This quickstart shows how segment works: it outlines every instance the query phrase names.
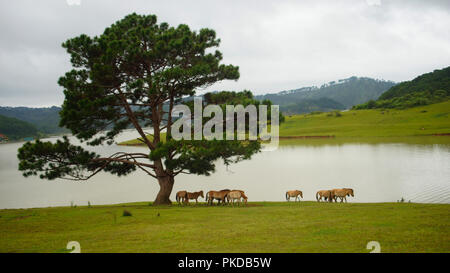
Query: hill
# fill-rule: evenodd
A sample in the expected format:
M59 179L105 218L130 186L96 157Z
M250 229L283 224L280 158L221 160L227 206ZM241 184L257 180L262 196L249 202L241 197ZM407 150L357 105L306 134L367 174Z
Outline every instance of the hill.
M378 100L371 100L363 104L354 106L354 109L390 108L407 108L422 105L426 105L445 101L450 99L450 67L445 68L421 75L410 81L403 82L391 88L380 96Z
M450 134L450 101L445 102L401 110L397 109L382 110L380 109L352 110L343 112L314 113L303 115L287 116L284 123L280 125L280 137L293 136L328 136L332 135L338 137L379 137L402 136L430 135L437 134Z
M1 115L0 116L0 133L5 135L11 140L20 139L26 137L38 136L38 131L33 125L15 118L8 117Z
M432 72L421 75L410 81L403 82L391 88L380 96L378 100L385 100L403 96L410 93L414 93L421 92L429 90L431 91L438 90L450 90L450 66L440 70L435 70Z
M328 98L323 97L318 99L304 99L284 105L280 107L281 112L287 114L298 114L319 111L343 110L347 108L340 103Z
M42 108L16 107L0 107L0 115L15 118L32 124L41 132L45 134L55 134L68 132L68 130L64 128L59 127L59 122L60 118L59 115L60 107L52 106L54 107Z
M335 104L334 109L351 108L353 105L360 104L372 99L376 99L384 92L396 84L391 81L378 80L365 77L351 77L349 78L330 82L319 87L305 87L293 90L279 92L279 93L255 96L255 99L262 100L267 99L280 106L280 108L290 110L295 109L297 113L301 113L308 112L308 109L316 109L316 111L326 111L330 110L329 103ZM326 106L317 101L323 98L328 98Z

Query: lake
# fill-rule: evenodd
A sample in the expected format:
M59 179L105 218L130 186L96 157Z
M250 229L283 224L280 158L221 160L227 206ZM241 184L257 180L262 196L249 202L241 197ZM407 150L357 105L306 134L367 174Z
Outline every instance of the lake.
M303 191L304 200L315 200L316 190L349 187L355 189L355 198L348 198L348 202L395 202L401 198L413 202L440 203L450 203L450 141L439 139L444 137L416 137L413 141L385 140L381 143L377 141L353 141L349 143L327 140L307 141L283 141L281 146L275 151L258 153L250 160L226 167L221 163L217 164L217 171L210 176L180 175L176 177L172 200L177 190L199 191L217 190L225 188L245 190L250 201L283 201L287 190L298 189ZM24 178L18 170L17 149L24 143L9 143L0 145L0 208L21 208L59 206L68 206L72 203L79 205L87 205L88 201L94 205L141 201L153 201L159 189L157 181L139 170L128 176L119 178L109 174L101 173L86 181L77 182L61 180L48 181L34 177ZM120 151L145 151L144 147L119 146L100 146L96 151L104 156ZM119 136L118 141L127 140L138 136L133 130L127 130ZM437 140L442 144L433 144Z

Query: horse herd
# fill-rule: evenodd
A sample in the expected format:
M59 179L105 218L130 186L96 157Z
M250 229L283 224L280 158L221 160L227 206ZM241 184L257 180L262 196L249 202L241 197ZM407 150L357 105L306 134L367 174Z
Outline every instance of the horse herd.
M236 200L239 206L242 200L246 204L248 199L243 190L232 190L226 189L218 191L209 191L206 195L206 199L204 196L203 191L196 192L178 191L176 194L176 200L178 204L184 203L187 204L189 203L189 200L195 199L196 203L198 203L198 198L200 197L205 198L207 204L212 205L214 200L218 200L218 204L222 203L223 205L227 204L231 202L233 207Z
M353 189L349 188L341 188L343 189L321 190L317 191L316 195L316 199L318 202L322 202L322 197L324 201L333 202L333 201L337 202L338 197L342 203L345 199L345 202L347 202L346 196L350 196L354 197L354 193ZM293 190L291 191L287 191L286 194L286 200L289 201L291 197L295 198L295 201L299 200L300 202L300 197L303 198L303 194L302 191L297 190Z
M176 200L178 204L185 203L183 204L188 204L190 200L195 200L198 204L198 198L200 197L205 198L206 201L208 205L213 205L213 200L218 200L217 204L223 203L222 205L228 204L231 202L234 207L235 200L239 206L243 201L246 205L248 198L243 190L234 190L224 189L219 191L209 191L206 195L206 199L204 195L203 191L196 192L178 191L176 194ZM353 189L349 188L344 188L340 189L324 190L319 190L316 194L316 200L319 202L324 201L333 202L334 200L336 203L339 197L340 202L347 201L346 197L350 196L354 197L354 193ZM303 198L303 193L299 190L292 190L286 192L286 200L290 201L291 198L295 198L295 201L300 201L300 198Z

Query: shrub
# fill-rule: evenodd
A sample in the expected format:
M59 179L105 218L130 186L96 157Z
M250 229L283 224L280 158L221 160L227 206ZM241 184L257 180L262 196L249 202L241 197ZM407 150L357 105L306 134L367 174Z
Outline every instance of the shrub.
M123 216L132 216L131 212L130 212L126 210L123 211Z

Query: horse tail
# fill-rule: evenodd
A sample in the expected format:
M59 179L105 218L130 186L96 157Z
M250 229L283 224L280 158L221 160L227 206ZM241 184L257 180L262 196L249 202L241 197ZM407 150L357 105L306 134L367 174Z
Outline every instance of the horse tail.
M287 191L285 195L287 202L289 199L288 198L289 196Z
M320 195L319 190L316 194L316 200L319 201L319 197Z
M206 202L208 202L209 196L209 192L206 193L206 199L205 197Z
M176 202L179 203L179 196L177 192L176 197Z

